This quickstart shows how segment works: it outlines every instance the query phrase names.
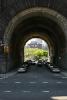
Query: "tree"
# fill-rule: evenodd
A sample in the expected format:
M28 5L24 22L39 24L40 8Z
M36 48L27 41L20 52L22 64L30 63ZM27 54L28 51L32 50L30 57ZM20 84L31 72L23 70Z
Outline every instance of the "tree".
M48 52L44 50L38 49L40 50L35 51L34 56L36 61L37 60L42 59L44 57L48 57Z

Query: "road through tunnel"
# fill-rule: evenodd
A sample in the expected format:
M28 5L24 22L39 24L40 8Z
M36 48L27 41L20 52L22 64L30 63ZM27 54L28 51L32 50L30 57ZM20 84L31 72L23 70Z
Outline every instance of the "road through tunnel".
M40 38L44 40L48 43L49 47L50 59L50 61L61 68L66 68L66 40L67 42L66 37L66 32L65 34L66 30L62 27L65 27L63 22L65 21L61 19L64 19L64 17L60 15L56 12L52 10L45 8L32 8L28 10L26 10L22 12L16 16L15 17L9 24L7 29L6 30L4 37L4 41L6 48L8 45L9 50L8 55L8 59L10 60L8 60L10 67L8 66L9 71L11 69L17 68L16 67L20 66L20 65L24 59L24 46L27 41L32 38ZM21 50L22 52L22 58L21 55ZM64 51L65 49L65 53Z

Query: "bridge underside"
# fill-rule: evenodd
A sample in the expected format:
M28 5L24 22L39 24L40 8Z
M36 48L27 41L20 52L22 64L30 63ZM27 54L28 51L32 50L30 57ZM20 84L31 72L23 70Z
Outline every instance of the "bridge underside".
M63 21L66 19L62 20L60 20L64 18L63 17L57 13L49 9L41 8L42 9L38 8L32 8L30 9L28 10L30 11L25 11L20 14L16 16L15 17L9 24L8 28L6 30L4 37L4 41L6 48L8 45L9 50L8 55L8 63L7 70L13 69L19 66L20 66L21 62L25 61L24 60L24 46L26 42L30 39L35 37L36 38L40 38L44 40L48 43L49 49L50 61L55 64L59 67L62 68L66 68L67 63L66 62L66 54L67 56L66 50L67 46L66 48L66 32L65 34L66 30L63 28L65 27Z

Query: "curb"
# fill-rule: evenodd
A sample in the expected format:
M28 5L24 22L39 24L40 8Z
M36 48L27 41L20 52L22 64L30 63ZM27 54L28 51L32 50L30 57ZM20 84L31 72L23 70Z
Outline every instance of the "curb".
M9 72L11 73L1 74L0 75L0 79L2 79L7 78L16 74L18 72Z

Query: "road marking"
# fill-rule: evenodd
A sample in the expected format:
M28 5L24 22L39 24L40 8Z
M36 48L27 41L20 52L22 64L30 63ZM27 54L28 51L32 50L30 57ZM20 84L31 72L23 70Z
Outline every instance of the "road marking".
M11 91L7 90L9 91L3 91L7 93L13 92Z
M20 84L22 82L15 82L16 84Z
M25 93L30 93L32 91L22 91Z
M42 82L43 84L47 84L49 82Z
M63 79L67 79L67 77L62 77Z
M2 78L0 78L0 79L4 79Z
M59 74L53 74L56 76L62 76Z
M38 82L28 82L31 84L36 84Z
M49 93L51 91L48 90L46 91L41 91L44 93Z
M57 83L60 84L64 82L59 81L55 83Z
M6 78L8 78L8 76L4 76L4 80Z

